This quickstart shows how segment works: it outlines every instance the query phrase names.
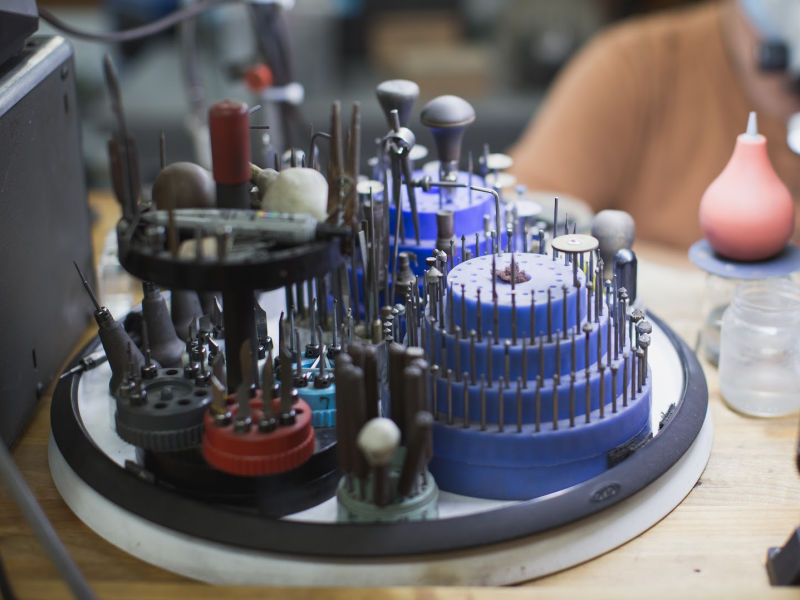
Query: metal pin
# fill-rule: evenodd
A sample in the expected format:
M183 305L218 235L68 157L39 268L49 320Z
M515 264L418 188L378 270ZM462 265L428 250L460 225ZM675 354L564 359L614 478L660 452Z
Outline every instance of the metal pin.
M555 197L554 200L553 226L553 235L556 236L558 235L558 197ZM553 248L552 255L552 260L555 261L557 257L557 251Z
M454 300L453 293L453 285L451 281L448 291L448 300L449 324L449 333L452 335L455 329L455 325L454 308L453 304Z
M576 280L576 331L579 328L582 321L581 306L581 282Z
M611 364L611 351L612 347L611 343L612 339L612 319L609 317L607 320L607 332L606 330L607 336L606 346L607 358L607 365L610 366Z
M494 337L494 344L499 344L499 317L498 298L496 294L493 297L493 315Z
M469 411L469 395L468 374L464 372L461 380L463 387L463 428L470 428Z
M511 276L511 287L512 291L515 290L516 276L516 266L514 254L512 251L511 256L511 262L510 266Z
M539 254L546 254L545 237L545 233L543 229L538 229L538 246Z
M599 387L599 415L601 419L604 418L605 396L605 379L604 374L605 368L601 361L598 363L599 367L600 378Z
M547 339L548 343L552 343L552 311L551 292L551 288L547 287Z
M466 322L466 304L465 289L465 285L463 282L461 285L461 320L462 334L462 338L466 338L467 327Z
M573 285L574 287L578 285L578 278L577 274L578 266L578 262L574 253L570 253L569 256L572 263L573 271Z
M456 381L460 381L461 371L460 333L461 329L458 325L456 325L453 333L454 349L454 368L456 372Z
M631 355L631 377L630 381L631 387L631 402L635 399L637 391L638 382L637 371L637 366L639 349L634 349Z
M504 430L504 391L507 387L507 382L505 382L503 377L498 377L498 430L501 434Z
M474 256L477 258L481 256L480 251L479 237L479 233L477 231L475 234L475 240L474 247L475 245Z
M540 374L536 379L535 404L535 432L540 432L541 412L541 390L543 379Z
M465 236L466 235L462 234L461 239L461 261L462 263L466 261L466 251L465 240Z
M555 373L553 379L553 430L558 430L558 388L560 381L560 377L558 373Z
M638 393L641 393L644 382L646 378L646 350L637 349L636 353L639 360L639 372L638 385L637 387Z
M535 290L531 290L530 315L530 342L532 346L535 341L536 318L535 305Z
M592 303L593 305L592 297L593 285L591 276L589 276L588 281L586 285L586 307L587 315L586 319L588 323L592 321Z
M528 253L528 237L529 233L528 226L525 226L523 231L522 240L523 247L522 248L522 252L524 253Z
M588 369L587 371L587 376L585 382L585 423L591 423L591 393L590 384L588 376Z
M620 336L618 335L619 331L619 321L615 318L613 319L614 325L614 361L618 360L619 354L619 348Z
M510 384L510 348L511 344L509 340L505 340L504 345L504 377L506 384L507 389Z
M569 398L570 404L569 409L570 413L569 418L570 422L570 426L572 429L575 425L575 374L573 371L570 375L570 381Z
M434 419L438 420L438 414L439 414L437 398L438 394L438 379L439 367L435 364L431 364L430 371L432 384L431 389L431 413L434 415Z
M612 375L611 387L612 405L612 413L616 414L617 410L617 377L618 365L615 363L610 366Z
M521 379L519 376L517 379L516 397L517 419L517 432L520 433L522 432L522 394Z
M491 250L492 254L497 254L498 252L497 242L496 237L496 233L494 230L490 231L491 243Z
M480 296L481 290L480 286L476 291L476 322L477 328L478 342L482 342L482 319L481 298Z
M583 330L585 334L585 377L588 383L589 378L590 366L590 337L592 329L591 323L586 322L583 327Z
M539 365L538 374L539 377L543 377L544 373L544 342L543 337L539 337L538 340L539 345L538 350L538 361Z
M555 370L557 374L561 375L561 355L560 336L558 330L556 333L555 358L555 362L556 366Z
M628 401L628 377L629 369L628 364L629 354L626 350L623 355L623 407L627 407Z
M568 287L565 283L562 287L563 297L562 316L563 314L563 330L562 328L563 337L566 341L568 334L568 313L567 309L568 305L567 301L568 295Z
M446 392L447 396L446 400L447 406L447 424L452 426L453 422L453 414L452 391L453 373L451 369L447 369L447 381Z
M526 340L523 336L522 341L521 371L523 383L523 387L527 390L527 345Z
M491 389L493 379L492 358L492 343L491 339L492 333L491 331L487 333L487 346L486 350L487 356L487 373L489 385Z
M470 369L470 381L473 386L476 384L475 373L476 375L476 355L475 350L476 334L475 330L471 330L469 334L470 346L470 355L469 359Z
M507 251L513 253L515 249L514 247L513 230L512 226L507 226L506 233L507 237L506 246Z
M570 365L570 371L574 374L576 370L576 346L575 342L576 336L575 331L571 332L570 357L571 360Z
M511 316L512 342L515 346L517 343L517 319L516 300L516 296L514 291L512 289L511 299L512 303Z
M486 379L484 374L481 374L480 385L480 428L483 432L486 428L486 402L485 387Z
M437 277L438 286L437 284L438 311L440 317L439 321L440 329L444 330L444 304L443 281L443 277L440 273Z

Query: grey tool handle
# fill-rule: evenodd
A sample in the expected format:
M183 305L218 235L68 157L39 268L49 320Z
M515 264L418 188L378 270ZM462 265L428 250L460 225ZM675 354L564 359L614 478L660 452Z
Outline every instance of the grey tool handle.
M394 109L398 110L399 123L401 127L406 127L413 107L419 96L419 86L412 81L402 79L386 80L379 84L376 89L376 93L378 100L385 115L390 128L394 128L390 113Z

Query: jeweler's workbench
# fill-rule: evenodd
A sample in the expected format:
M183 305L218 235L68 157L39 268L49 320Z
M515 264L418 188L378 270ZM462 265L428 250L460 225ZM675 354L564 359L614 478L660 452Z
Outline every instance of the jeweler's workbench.
M529 583L550 597L711 597L764 597L768 594L797 596L795 589L770 588L764 564L768 546L781 546L800 520L800 482L794 462L797 433L797 414L768 421L744 417L730 410L720 398L716 370L703 363L709 387L711 412L714 422L714 447L706 470L692 493L662 521L624 546L574 568ZM511 589L418 588L353 589L213 587L177 576L137 560L101 539L82 523L62 501L50 477L47 459L51 387L42 399L35 416L12 455L64 543L100 598L319 598L436 598L528 596L531 591ZM704 274L690 265L684 253L638 245L640 287L645 304L693 347L699 326ZM69 593L5 489L0 489L0 552L10 578L21 598L65 598ZM95 252L98 256L105 234L118 218L118 205L106 194L94 194L90 201L99 216L93 231ZM95 335L94 328L86 333L84 343Z

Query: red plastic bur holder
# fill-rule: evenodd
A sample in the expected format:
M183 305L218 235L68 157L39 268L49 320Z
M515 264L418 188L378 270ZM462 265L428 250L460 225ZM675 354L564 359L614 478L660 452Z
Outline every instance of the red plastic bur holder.
M219 184L230 185L237 185L248 181L251 175L250 170L251 155L250 146L249 111L247 104L229 99L215 103L209 110L209 122L212 156L212 167L214 180Z
M230 423L223 425L216 424L210 411L205 414L204 421L203 454L208 463L220 470L231 474L245 476L261 476L282 473L302 465L313 455L315 446L315 436L312 424L312 411L304 401L299 400L292 406L295 413L294 422L290 424L278 424L273 430L261 432L258 426L262 416L262 397L260 389L250 402L252 423L246 432L235 432L233 424L238 408L235 402L235 394L229 395L228 404L233 418ZM277 416L278 403L274 402L274 409Z

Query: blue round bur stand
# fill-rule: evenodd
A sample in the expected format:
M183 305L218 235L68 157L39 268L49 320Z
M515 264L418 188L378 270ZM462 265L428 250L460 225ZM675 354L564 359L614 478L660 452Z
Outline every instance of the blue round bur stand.
M530 276L527 281L516 281L513 292L510 283L496 278L498 338L495 344L492 293L492 255L485 255L459 264L448 273L445 318L435 321L428 314L423 322L423 339L430 361L440 366L430 396L435 399L434 454L430 468L441 490L476 497L509 500L526 500L567 488L608 470L610 452L649 437L652 379L650 369L640 385L641 363L633 347L628 328L619 338L604 295L601 314L597 316L595 298L592 293L592 317L587 328L587 277L577 268L578 287L573 285L573 266L560 254L554 261L551 255L514 253L516 271ZM510 264L511 253L495 254L495 270L502 273ZM512 319L512 293L516 298L516 319ZM550 294L550 332L548 328L547 290ZM531 340L531 314L535 314L534 334ZM468 335L480 325L482 336ZM477 295L480 289L481 298L479 322ZM534 309L531 313L531 291L534 295ZM567 334L563 332L566 311ZM577 307L580 294L580 320Z
M790 243L778 254L766 260L749 262L745 262L728 259L716 253L707 240L702 239L692 245L688 253L690 261L699 268L711 274L730 279L754 280L779 277L785 276L800 270L800 248L794 244Z

